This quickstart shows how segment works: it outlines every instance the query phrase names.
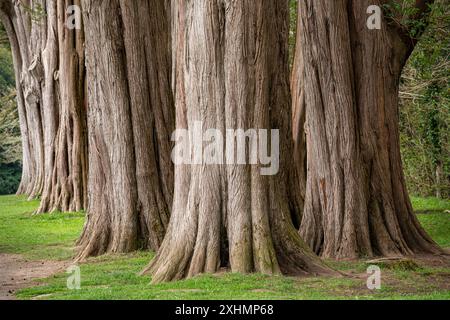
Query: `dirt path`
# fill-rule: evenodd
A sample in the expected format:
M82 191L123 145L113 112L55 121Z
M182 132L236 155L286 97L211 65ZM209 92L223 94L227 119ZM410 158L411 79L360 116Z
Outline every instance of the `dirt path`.
M49 261L29 261L19 255L0 253L0 300L16 300L15 293L19 290L31 285L33 280L48 277L61 271L65 270L68 265L68 262Z

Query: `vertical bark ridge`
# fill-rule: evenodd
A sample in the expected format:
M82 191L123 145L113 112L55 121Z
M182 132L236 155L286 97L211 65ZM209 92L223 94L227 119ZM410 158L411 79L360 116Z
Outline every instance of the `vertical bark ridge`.
M300 16L301 26L299 31L305 68L304 78L306 97L308 160L307 185L305 207L300 233L313 250L324 257L339 258L355 258L379 255L385 256L408 255L415 253L437 253L442 252L421 227L413 212L404 181L400 152L398 122L398 88L401 71L410 53L410 43L403 42L397 31L384 19L382 30L369 30L366 26L366 11L369 5L375 4L382 5L385 1L313 1L305 0L300 2Z
M68 7L74 5L81 6L79 0L47 1L47 15L48 27L47 46L44 55L50 62L46 71L47 83L51 83L50 78L56 83L48 87L48 101L44 103L60 109L49 113L56 118L57 130L53 140L55 145L52 152L45 152L52 162L49 167L38 213L57 211L79 211L85 208L87 201L85 191L87 187L87 161L85 93L84 46L84 34L83 27L79 30L66 27L67 17L66 11Z
M16 76L16 85L22 134L26 135L23 141L23 168L22 181L17 194L26 194L30 199L40 196L44 186L45 164L44 153L52 145L44 146L44 141L50 141L50 137L45 140L44 136L49 137L53 134L45 129L51 129L52 124L46 124L42 123L48 113L42 98L43 68L40 53L44 49L40 40L44 26L31 21L31 17L25 10L22 5L10 0L0 0L2 20L12 45L14 65ZM30 5L29 1L24 4Z
M291 220L300 211L300 201L296 192L289 187L290 169L293 163L289 158L291 154L290 105L287 47L287 2L253 1L175 1L177 14L176 31L176 83L176 110L177 128L192 130L198 121L203 122L204 132L212 128L220 130L225 138L225 129L269 129L280 129L281 143L280 174L273 176L261 176L261 165L229 165L187 164L175 166L175 187L173 211L166 236L156 257L145 271L151 274L153 282L169 281L194 276L201 273L214 273L221 267L228 267L234 272L244 273L259 272L268 274L331 273L330 269L323 265L300 238Z
M16 76L17 97L23 145L23 170L21 183L17 193L26 195L30 198L41 198L41 203L37 213L41 213L58 210L63 211L79 211L86 207L86 185L87 165L84 90L84 43L82 30L69 30L66 26L66 11L69 5L80 5L79 0L51 1L20 1L4 0L0 2L2 10L2 21L7 27L9 37L12 44Z
M170 28L166 1L118 1L101 2L85 0L83 4L87 36L87 71L89 87L89 147L94 151L89 153L89 193L88 218L82 235L79 240L80 249L77 259L108 253L127 252L140 248L158 249L162 241L169 221L173 182L173 167L170 156L172 147L170 136L174 128L174 112L171 91L171 58L168 41Z

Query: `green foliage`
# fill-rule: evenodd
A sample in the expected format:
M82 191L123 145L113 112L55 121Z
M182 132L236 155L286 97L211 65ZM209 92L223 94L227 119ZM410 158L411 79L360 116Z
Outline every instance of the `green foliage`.
M16 104L14 86L15 86L14 71L9 43L8 44L6 33L2 25L0 23L0 194L10 194L15 193L20 182L21 174L21 154L22 150L21 146L20 129Z
M20 185L21 173L21 166L17 164L8 164L6 165L2 165L0 169L0 195L14 194L17 190L19 183Z
M37 2L33 2L33 6L28 6L28 5L21 1L19 1L19 2L22 7L29 15L32 21L36 23L40 23L46 16L47 15L45 9L41 4Z
M8 93L11 87L13 87L15 84L14 70L12 60L11 53L8 47L0 46L0 97L2 97Z
M290 20L289 46L289 61L291 66L292 66L294 59L295 55L295 51L297 34L297 30L298 8L298 0L289 0Z
M400 29L409 34L410 37L414 39L418 39L427 26L427 16L420 16L420 10L415 5L417 0L405 0L401 1L393 0L383 5L384 13L385 17L392 23L390 24L396 25ZM429 5L426 9L427 10L431 9Z
M21 174L22 149L21 144L20 129L15 98L14 90L11 89L9 94L0 97L0 194L11 194L15 193L20 182Z
M450 9L438 2L432 8L429 28L421 38L405 69L402 79L401 88L401 99L400 120L401 142L405 174L409 190L414 194L425 196L434 195L440 189L443 198L448 198L450 194L450 160L448 156L450 152L449 138L450 108ZM440 185L437 183L437 171L441 177Z
M0 97L7 95L12 87L14 87L15 83L15 77L10 46L9 43L6 32L2 24L0 24Z

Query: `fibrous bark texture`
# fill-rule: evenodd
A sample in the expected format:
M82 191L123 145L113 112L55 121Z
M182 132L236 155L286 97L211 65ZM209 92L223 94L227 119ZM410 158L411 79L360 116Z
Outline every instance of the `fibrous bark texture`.
M65 211L79 211L87 207L87 173L88 169L87 156L86 106L85 91L85 70L84 35L82 23L80 29L76 29L67 27L67 8L74 5L81 7L80 0L65 0L63 1L48 1L48 5L52 5L51 10L47 11L48 21L49 37L47 41L52 43L51 50L45 50L43 54L43 60L53 64L58 63L58 70L50 69L45 76L50 80L54 79L58 86L44 90L44 104L49 103L45 99L55 99L58 106L58 129L54 144L55 150L52 161L53 170L47 174L40 206L38 212Z
M287 40L288 28L288 1L245 1L199 0L195 1L174 1L172 11L176 12L175 61L176 120L178 129L193 129L196 122L201 121L205 130L218 128L225 137L225 129L280 129L280 172L273 176L262 176L260 170L262 165L224 165L190 164L176 165L174 204L168 231L160 250L147 270L152 276L153 282L168 281L189 277L202 273L213 273L222 267L229 267L232 271L241 273L258 272L270 274L284 273L289 274L330 272L301 240L291 218L299 215L301 205L296 184L289 179L294 165L292 161L292 143Z
M55 1L5 0L0 2L1 8L0 14L10 39L13 54L16 77L17 97L23 148L23 172L18 194L25 194L32 198L41 197L39 213L58 210L63 211L79 211L85 207L87 176L84 89L84 63L83 34L81 30L72 30L66 27L66 17L67 6L80 4L78 0Z
M356 0L301 0L299 4L300 21L299 36L301 43L304 67L303 83L305 92L308 153L308 165L305 207L300 234L315 252L325 257L340 258L354 258L378 255L387 256L420 253L439 253L440 249L421 227L413 211L405 185L400 154L398 118L398 100L399 80L404 65L414 46L415 40L408 36L407 30L384 18L381 30L367 28L367 8L371 5L383 6L388 1ZM424 13L423 1L417 1L420 11Z
M297 39L295 48L294 61L291 73L291 85L292 107L292 131L294 143L294 159L296 166L297 180L302 204L304 204L306 189L307 152L305 126L306 116L306 111L304 85L304 65L301 45L301 41ZM301 214L300 214L296 225L300 225L301 219ZM301 21L297 20L297 29L301 27L300 25ZM298 10L300 10L300 6L298 6Z
M173 189L173 165L171 161L171 134L174 129L175 116L171 87L169 6L165 0L152 1L142 0L136 1L122 0L104 1L84 0L83 5L86 35L88 96L89 100L88 121L89 143L88 215L84 230L79 242L80 248L78 259L108 253L127 252L140 248L159 249L168 223Z
M44 151L44 140L50 142L56 133L55 120L53 119L43 127L43 117L49 115L50 109L55 105L47 105L48 109L43 105L41 84L44 84L44 76L41 53L46 43L41 35L46 33L45 25L40 25L34 22L24 6L17 1L7 0L1 0L0 5L1 19L10 40L15 68L18 107L23 144L23 167L22 180L18 192L20 194L25 194L33 198L41 194L43 187L45 173L44 169L44 152L53 149L53 145L49 143ZM30 1L23 2L29 9ZM45 129L45 134L47 139L43 138Z

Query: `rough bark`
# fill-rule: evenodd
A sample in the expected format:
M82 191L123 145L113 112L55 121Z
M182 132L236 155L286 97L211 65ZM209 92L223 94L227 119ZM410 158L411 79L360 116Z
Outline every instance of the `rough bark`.
M88 96L89 100L88 121L89 142L88 215L84 230L79 242L80 248L78 259L109 253L124 253L140 248L159 249L168 223L173 189L173 165L170 158L171 148L170 136L174 128L174 109L171 91L170 40L167 2L163 0L153 1L140 0L136 1L122 0L105 1L83 0L86 36Z
M280 172L274 176L261 176L261 165L176 165L174 204L168 231L160 250L147 270L152 276L153 282L168 281L194 276L201 273L214 273L221 267L230 267L233 272L277 274L322 273L330 272L308 248L300 238L292 222L292 216L296 216L300 210L300 201L297 191L289 176L293 167L290 122L291 118L287 40L288 26L288 12L287 1L229 1L203 0L186 2L177 0L173 2L176 19L175 63L176 69L176 120L178 129L192 129L195 121L202 121L205 129L219 129L225 137L225 129L280 129Z
M83 29L71 29L67 27L67 7L74 5L81 6L80 0L65 0L63 1L47 1L47 19L48 27L47 46L42 55L48 66L45 73L46 83L51 83L53 79L57 85L46 86L43 96L44 105L58 106L58 110L53 110L51 115L57 118L58 132L50 143L54 143L54 151L49 157L49 162L39 212L64 211L79 211L86 208L87 198L87 146L85 88L84 34ZM54 119L46 120L52 123Z
M297 38L294 56L294 61L291 73L291 86L292 108L292 129L294 144L294 161L296 165L296 176L301 199L303 204L305 199L306 187L307 152L305 126L306 116L306 111L304 85L304 66L301 42ZM296 225L300 226L301 220L301 214L300 214ZM301 21L297 20L297 30L301 27ZM298 10L300 10L300 6L298 6ZM298 16L300 16L300 12L298 12Z
M32 198L41 197L41 204L38 213L53 211L78 211L85 208L86 196L87 155L86 146L84 90L84 61L83 32L79 30L72 30L66 27L66 10L69 5L80 5L79 0L65 1L22 1L4 0L0 2L2 21L8 33L13 53L16 76L17 98L23 146L23 172L18 194L25 194Z
M329 1L325 0L301 0L300 5L300 25L299 32L305 69L304 80L306 110L308 157L307 185L305 207L300 233L313 250L322 256L341 259L381 255L381 256L408 255L418 253L437 253L441 251L420 225L413 211L406 188L403 174L399 143L398 110L399 79L404 65L417 40L409 37L407 31L384 18L381 30L370 30L366 27L367 9L371 4L382 5L388 1L350 0ZM418 1L421 17L425 14L425 7Z
M44 128L43 121L45 108L42 102L42 96L43 68L40 54L45 43L41 36L46 26L32 21L30 14L26 11L25 6L32 7L31 1L23 1L21 6L18 1L2 0L0 4L1 8L1 20L4 25L11 43L15 69L18 106L21 128L21 132L23 136L23 166L22 181L18 191L19 194L25 194L32 198L39 196L43 189L45 170L44 152L49 149L50 145L45 148L44 144L54 133L51 122Z

